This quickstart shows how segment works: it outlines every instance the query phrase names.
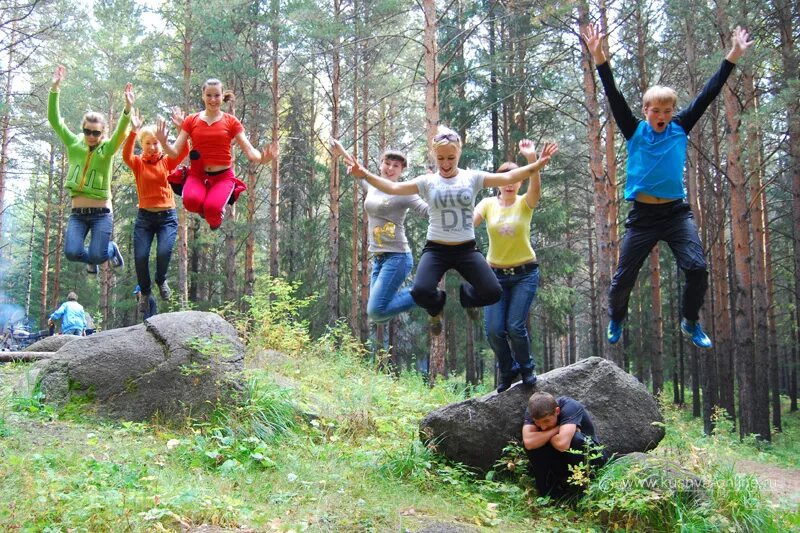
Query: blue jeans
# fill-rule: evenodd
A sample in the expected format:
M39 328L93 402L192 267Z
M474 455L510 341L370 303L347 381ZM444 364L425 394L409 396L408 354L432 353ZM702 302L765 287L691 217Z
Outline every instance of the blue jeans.
M65 235L64 250L66 258L70 261L99 265L107 261L114 253L111 244L111 237L113 226L113 213L83 214L72 213L69 218ZM87 234L91 231L89 247L85 248L84 244Z
M409 288L399 289L413 267L412 253L389 252L375 255L372 261L372 269L369 298L367 308L367 313L370 319L377 323L387 322L395 315L408 310L414 306L414 302L411 296Z
M527 319L530 307L536 295L540 277L539 268L529 272L511 275L495 272L502 289L502 296L500 301L485 308L485 320L487 339L497 358L501 379L511 379L518 370L524 375L533 371L535 364L531 356L530 339L527 327Z
M155 282L159 285L164 283L167 273L178 230L178 221L176 209L156 212L140 209L135 222L133 235L134 247L134 256L137 279L142 295L150 295L152 288L149 267L149 261L151 248L154 237L157 237Z

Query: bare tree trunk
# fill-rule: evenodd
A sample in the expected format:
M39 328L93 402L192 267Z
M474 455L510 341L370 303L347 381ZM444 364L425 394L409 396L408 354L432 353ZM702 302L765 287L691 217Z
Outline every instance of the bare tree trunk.
M55 257L53 287L51 303L51 308L56 308L59 303L60 279L64 233L64 214L63 212L66 201L66 191L64 184L66 173L66 164L67 166L66 151L62 152L58 175L59 181L58 189L59 193L59 199L57 217L57 221L56 246L54 251Z
M359 249L360 239L358 238L360 225L359 202L360 197L358 180L354 178L352 182L351 255L351 278L350 282L351 288L351 303L349 311L350 326L354 336L358 336L361 330L359 323L361 316L359 307L360 301L360 296L359 284L360 280L359 269ZM360 71L359 67L360 57L359 43L353 47L353 65L352 69L353 75L353 119L352 123L353 131L353 156L357 161L358 157L359 117L359 77ZM353 10L355 14L355 21L359 20L357 0L353 0Z
M47 322L48 311L47 307L50 251L50 238L52 219L52 199L53 177L55 170L55 146L51 142L48 166L48 182L45 200L46 201L43 242L42 247L42 263L40 283L39 320L39 329L45 329Z
M361 266L360 271L359 297L360 315L360 336L362 343L367 341L369 329L367 310L369 294L370 274L369 267L368 218L365 214L361 217L358 234L354 231L354 240L357 234L361 242L359 261ZM362 115L362 153L362 162L367 169L369 159L369 138L367 134L368 128L368 116L365 111ZM364 100L364 110L368 104L368 92L367 67L366 62L362 62L363 72L363 78L362 96ZM363 206L365 199L366 191L362 191L358 203ZM391 353L396 354L394 348Z
M177 242L178 268L177 277L178 281L177 292L178 299L182 308L186 309L189 301L189 283L188 230L189 220L185 209L178 208L178 229ZM184 12L182 60L183 66L183 107L188 110L192 108L191 85L192 63L192 36L193 21L191 0L184 0Z
M280 134L280 103L281 95L279 81L279 40L280 0L270 0L270 7L271 14L272 74L271 86L272 94L272 126L271 130L272 136L271 142L278 142ZM279 235L280 199L280 157L275 157L271 163L270 214L269 240L270 244L270 276L274 278L280 275L279 255L280 249Z
M750 221L747 194L747 179L740 164L741 145L739 137L740 115L741 111L736 95L730 87L734 80L729 80L723 90L723 97L725 108L725 117L728 130L727 172L731 188L731 232L734 266L734 315L736 334L734 349L739 387L740 425L740 436L744 437L753 433L760 433L758 418L769 419L765 414L757 411L757 389L752 318L753 314L751 262L749 233ZM728 32L728 26L725 14L720 7L718 14L718 22L724 33ZM761 438L769 438L769 431L767 427L767 433L761 433Z
M2 113L0 117L0 239L3 235L4 202L6 186L6 176L9 160L8 155L10 139L10 123L12 104L12 95L13 76L14 72L13 65L15 50L15 46L12 44L7 47L8 61L8 65L4 90L4 96L2 106L0 106ZM16 32L17 22L12 21L9 36L12 43ZM1 239L0 241L0 263L3 263L3 250L5 246Z
M750 186L753 265L753 294L755 337L755 360L757 403L756 408L759 413L768 414L770 409L769 394L769 379L770 371L768 313L769 304L767 290L767 275L765 230L766 226L763 197L765 193L762 186L762 166L760 148L761 136L755 123L750 123L746 134L747 156L747 173ZM756 112L758 105L755 92L755 82L752 69L746 65L743 69L742 78L745 98L744 109L748 112ZM761 420L766 419L765 427L769 428L769 416L761 416ZM766 439L771 440L768 433Z
M33 263L32 265L35 237L35 233L37 213L38 206L37 195L33 195L33 201L29 240L28 261L28 270L26 286L25 319L25 325L27 328L30 315L30 308L32 296ZM32 184L35 189L37 185L35 177Z
M424 55L425 89L425 114L427 143L430 153L432 146L432 141L440 121L440 105L438 92L440 72L437 63L438 51L436 37L437 21L435 0L423 0L424 26L424 32L423 45L425 50ZM445 371L446 335L441 335L431 336L430 343L430 361L429 365L430 383L434 383L438 376L443 375ZM438 287L444 291L446 274L444 275ZM443 331L447 326L447 319L442 315Z
M599 315L598 304L598 293L596 285L596 274L595 249L593 240L594 230L592 223L591 206L587 201L587 217L588 253L589 257L588 264L588 269L590 289L589 293L590 305L590 337L591 349L590 353L594 356L600 356L602 353L599 343L601 342L600 338L599 325L602 319Z
M340 302L339 264L340 203L340 178L338 161L332 158L330 172L329 195L330 209L328 235L329 257L329 267L327 271L328 323L332 324L339 318ZM331 133L334 138L340 137L340 86L341 72L339 43L338 38L334 40L331 55L332 59L331 94L332 98L331 107ZM341 0L333 0L334 18L338 23L341 15Z
M587 47L581 46L581 66L583 73L583 89L585 105L588 112L587 133L590 150L590 168L594 189L595 227L598 252L597 257L597 290L600 295L607 296L610 285L612 266L610 244L609 209L610 201L607 178L603 166L603 153L601 145L601 128L593 61ZM582 30L589 22L589 7L583 0L578 5L579 25ZM604 343L597 343L598 355L603 356L607 352L615 362L619 363L620 357L619 350L606 347ZM601 332L605 330L608 320L606 315L598 313L598 325Z
M770 224L767 219L766 194L762 194L761 198L765 221L764 233L766 260L766 272L768 303L769 353L770 363L770 387L772 395L772 425L778 433L782 431L782 419L780 375L780 355L778 345L777 324L775 310L775 298L774 277L772 265L772 253Z

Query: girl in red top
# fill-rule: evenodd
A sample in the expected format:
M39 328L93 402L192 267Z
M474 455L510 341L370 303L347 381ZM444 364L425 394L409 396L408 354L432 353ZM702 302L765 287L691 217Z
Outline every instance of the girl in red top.
M209 79L202 85L202 94L205 110L187 117L173 146L167 141L166 121L159 119L157 136L167 155L175 158L184 147L188 138L192 140L191 165L182 193L184 206L188 211L201 214L205 218L212 230L219 228L222 222L224 206L244 188L244 184L234 176L231 145L234 139L252 163L266 163L277 156L278 148L275 142L262 152L253 147L245 135L243 127L237 118L220 110L222 103L234 99L231 91L223 91L222 83L217 79Z
M189 147L185 145L178 157L164 157L153 126L143 127L141 118L136 111L131 116L132 130L129 134L122 151L123 161L133 172L136 183L139 209L135 223L133 236L135 265L138 283L143 297L139 299L139 311L149 318L149 301L152 287L149 266L149 260L153 239L157 238L156 272L155 281L162 299L168 299L171 293L166 277L177 234L178 222L173 193L167 177L189 153ZM183 120L182 113L178 110L174 110L171 118L179 129ZM137 135L142 149L141 155L134 155L134 148Z

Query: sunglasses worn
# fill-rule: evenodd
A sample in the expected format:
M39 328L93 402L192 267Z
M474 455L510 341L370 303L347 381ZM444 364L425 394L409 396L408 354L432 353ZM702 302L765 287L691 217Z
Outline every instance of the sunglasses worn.
M88 136L99 137L102 135L102 131L96 130L91 130L87 128L83 128L83 132L84 136Z
M458 135L454 133L441 133L434 136L433 141L436 142L447 140L447 141L456 143L460 141Z

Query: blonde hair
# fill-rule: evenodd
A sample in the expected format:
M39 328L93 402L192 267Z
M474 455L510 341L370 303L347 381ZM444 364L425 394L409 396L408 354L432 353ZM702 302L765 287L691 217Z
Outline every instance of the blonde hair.
M647 89L643 97L643 108L646 108L656 103L662 103L660 104L669 103L674 108L677 103L677 92L671 88L659 85L655 85Z
M453 130L444 126L439 125L432 141L432 145L433 149L450 144L454 144L460 153L462 147L462 142L460 136Z
M157 139L154 126L144 126L138 131L137 138L140 144L144 142L146 138L151 137Z

